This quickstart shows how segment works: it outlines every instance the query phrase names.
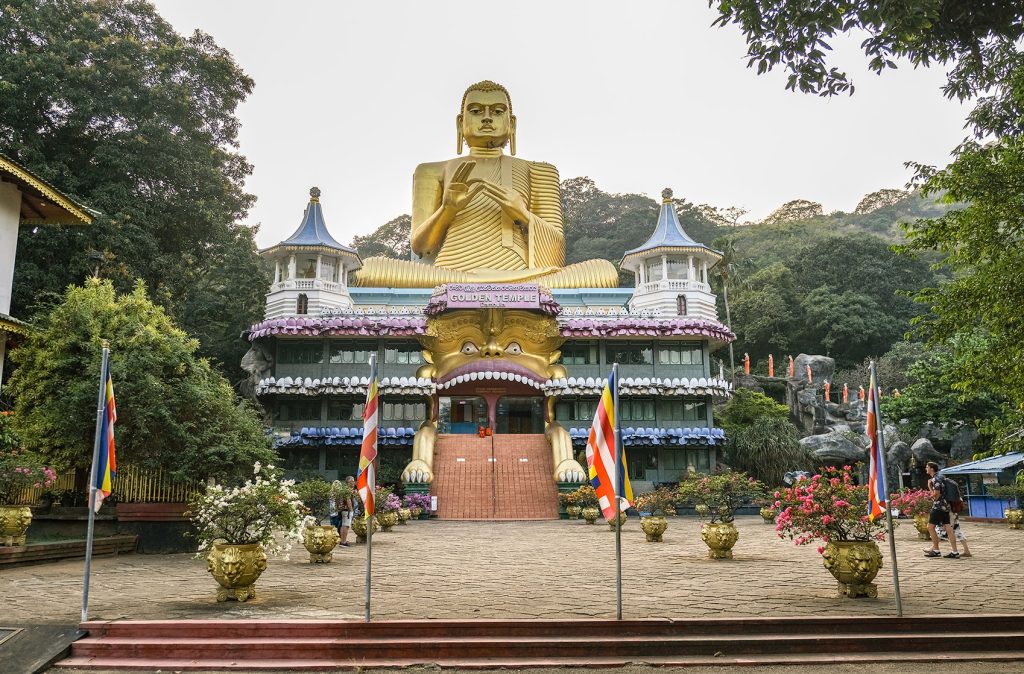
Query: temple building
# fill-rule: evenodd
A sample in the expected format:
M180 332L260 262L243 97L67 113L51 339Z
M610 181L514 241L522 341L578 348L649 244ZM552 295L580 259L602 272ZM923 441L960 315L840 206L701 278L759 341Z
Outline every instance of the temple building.
M89 225L96 213L61 192L37 175L7 156L0 154L0 385L2 385L5 357L8 346L27 334L28 325L9 314L13 290L15 262L20 226L79 225Z
M718 319L707 275L722 255L691 239L681 228L668 189L648 242L624 254L620 267L635 274L635 288L615 288L617 272L605 259L566 265L557 169L505 155L503 149L515 150L515 122L507 90L489 81L470 86L457 119L459 150L468 143L470 156L421 165L415 171L412 232L414 260L363 259L329 233L316 187L295 235L261 252L274 268L265 319L246 333L252 345L242 364L250 372L249 389L267 412L284 466L295 474L318 473L332 479L356 473L371 352L377 354L380 382L379 481L403 480L406 491L430 492L438 498L438 516L456 519L558 517L558 490L573 489L585 480L583 452L599 396L613 362L620 365L620 422L634 489L639 492L664 482L676 482L686 471L709 472L721 461L724 433L714 426L712 405L731 393L710 355L735 337Z

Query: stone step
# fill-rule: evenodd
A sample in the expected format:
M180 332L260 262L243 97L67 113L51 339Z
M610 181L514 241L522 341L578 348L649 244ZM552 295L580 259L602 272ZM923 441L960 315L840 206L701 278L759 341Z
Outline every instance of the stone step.
M979 614L962 615L923 615L910 617L870 616L753 617L668 619L662 618L612 620L599 618L589 619L476 620L472 619L420 620L383 620L370 622L330 620L247 620L225 619L191 620L144 620L90 621L81 624L93 636L127 637L262 638L278 637L299 638L319 637L350 638L371 635L375 638L461 636L467 637L544 635L569 633L580 636L656 636L677 634L700 635L792 633L798 631L803 634L901 633L920 631L925 624L935 623L941 633L954 629L962 633L1024 630L1024 614ZM952 621L956 625L942 627Z
M470 435L439 435L435 445L433 494L438 498L438 517L442 519L477 520L558 519L557 489L552 478L553 470L550 446L543 434L527 435L498 435L481 438Z
M792 634L766 634L711 636L662 636L653 640L649 636L585 637L577 636L406 638L207 638L135 637L131 638L89 637L75 643L71 650L75 657L100 657L113 655L152 659L185 654L198 659L222 658L253 660L273 658L301 661L312 658L357 661L369 653L386 655L388 659L429 663L454 658L478 659L563 658L584 659L595 653L627 659L651 656L714 656L717 652L738 655L765 655L775 653L859 653L900 650L912 638L915 650L936 651L967 638L973 650L1000 651L1023 648L1024 632L1019 631L984 634L940 634L924 631L898 634L893 633L814 635Z

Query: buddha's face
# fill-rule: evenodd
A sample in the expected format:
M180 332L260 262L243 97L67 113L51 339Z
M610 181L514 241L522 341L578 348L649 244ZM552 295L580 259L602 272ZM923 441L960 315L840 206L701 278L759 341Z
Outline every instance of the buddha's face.
M554 318L527 311L491 309L452 311L428 320L427 336L423 340L427 362L417 375L433 377L438 386L451 385L479 379L514 381L537 387L548 379L566 376L564 367L554 364L560 356L559 347L563 341Z
M458 119L465 140L470 147L493 148L502 147L507 144L516 120L510 113L510 103L505 93L499 90L489 91L481 91L473 90L467 95L465 105Z

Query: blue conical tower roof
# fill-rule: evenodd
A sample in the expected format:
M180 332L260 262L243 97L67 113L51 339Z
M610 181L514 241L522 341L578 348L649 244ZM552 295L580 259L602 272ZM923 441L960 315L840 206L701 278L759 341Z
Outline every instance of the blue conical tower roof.
M310 189L310 200L305 210L302 222L294 233L287 239L277 245L284 246L321 246L355 254L355 250L336 241L329 232L325 223L322 207L319 200L321 192L316 186Z
M659 254L676 252L703 253L716 261L722 257L720 253L693 239L684 231L679 221L672 199L672 189L667 188L661 192L663 199L655 231L644 244L628 251L624 254L620 267L631 268L642 259L657 251Z

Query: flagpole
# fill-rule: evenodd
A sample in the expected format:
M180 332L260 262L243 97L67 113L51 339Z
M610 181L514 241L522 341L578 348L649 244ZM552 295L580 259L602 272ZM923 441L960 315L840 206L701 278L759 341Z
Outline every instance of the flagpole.
M614 384L612 393L613 397L614 430L615 442L615 473L614 494L615 498L614 509L616 520L616 594L617 608L616 619L621 621L623 617L622 604L621 551L621 524L620 499L624 490L622 471L622 459L623 453L621 443L621 431L619 411L619 392L618 363L612 363L612 377Z
M372 537L375 514L366 519L367 549L365 588L365 622L369 623L371 619L371 586L372 564ZM377 373L376 352L369 355L370 376L368 388L368 397L376 379ZM374 510L376 510L375 494L376 486L374 479L374 484L369 484L368 486L374 499ZM371 465L366 468L371 470L375 478L375 470Z
M86 622L88 615L91 563L93 547L95 513L94 509L101 433L105 400L105 389L107 369L109 361L109 342L102 340L102 352L96 420L92 461L90 472L88 496L88 518L81 613L81 622Z
M871 360L869 365L871 381L875 384L872 392L873 404L873 411L876 421L876 440L878 448L878 458L885 500L885 513L891 560L892 575L897 613L898 618L903 615L897 563L893 523L887 481L887 473L885 461L885 450L883 426L880 408L880 392L876 372L875 361Z

